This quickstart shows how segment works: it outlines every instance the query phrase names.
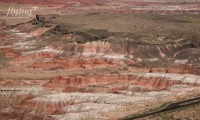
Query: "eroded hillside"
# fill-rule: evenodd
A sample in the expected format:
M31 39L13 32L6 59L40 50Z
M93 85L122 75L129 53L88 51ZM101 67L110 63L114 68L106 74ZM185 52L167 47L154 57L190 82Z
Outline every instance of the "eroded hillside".
M90 24L81 24L78 20L84 21L92 17L97 18L103 16L99 15L89 16L90 17L82 16L75 20L76 16L72 16L68 19L66 18L70 16L54 15L38 15L31 21L10 26L4 25L1 30L1 68L0 72L1 78L0 84L1 96L1 107L0 114L1 118L10 119L43 119L47 120L68 119L119 119L131 114L141 113L147 110L158 108L164 104L178 100L194 96L199 95L200 76L199 67L199 47L200 45L198 32L199 28L197 23L193 21L186 21L186 19L194 15L185 15L185 17L178 15L172 17L167 25L165 19L170 19L170 15L160 18L155 15L144 14L140 16L137 14L123 14L123 19L117 15L113 14L116 22L126 21L126 17L138 22L130 22L131 26L126 29L122 24L122 28L116 29L112 26L106 29L108 22L101 23L99 18L101 26L99 29L92 27L96 22L94 18ZM142 28L154 25L156 25L153 30ZM176 25L168 28L169 24ZM195 30L190 32L189 28ZM177 23L177 19L182 22ZM183 26L188 27L185 30ZM175 33L172 31L178 29ZM150 23L145 22L147 19ZM197 15L194 19L198 19ZM164 27L168 29L161 29Z
M102 120L106 119L110 120L123 118L130 115L142 113L153 110L170 103L200 95L200 31L199 0L190 1L184 0L180 2L168 0L169 1L146 0L142 2L138 0L103 0L99 1L91 0L79 0L73 1L69 0L55 1L42 1L32 0L28 1L20 0L16 1L8 0L2 2L6 2L0 6L13 3L31 5L48 6L48 8L42 8L42 13L24 20L8 17L3 16L0 26L0 118L4 119L35 120ZM8 22L19 24L8 25ZM47 15L43 10L49 10Z

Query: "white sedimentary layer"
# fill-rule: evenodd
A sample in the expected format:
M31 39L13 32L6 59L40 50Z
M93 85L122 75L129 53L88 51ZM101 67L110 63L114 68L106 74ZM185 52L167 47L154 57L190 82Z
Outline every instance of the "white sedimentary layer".
M136 76L147 77L158 77L165 78L169 80L175 80L184 82L193 83L200 83L200 76L191 74L179 74L165 73L128 73Z

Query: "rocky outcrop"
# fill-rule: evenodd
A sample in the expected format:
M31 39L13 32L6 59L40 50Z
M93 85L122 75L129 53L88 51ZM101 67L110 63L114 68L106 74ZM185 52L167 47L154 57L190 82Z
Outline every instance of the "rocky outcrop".
M20 30L28 32L29 35L32 35L33 39L34 42L30 45L35 46L36 51L41 51L50 46L51 46L53 50L57 51L57 56L68 57L75 56L75 55L91 57L92 56L102 56L107 58L122 59L126 58L133 59L139 58L143 59L160 58L169 58L167 57L178 59L186 59L189 63L193 58L194 56L199 55L194 53L193 57L188 53L190 53L195 51L198 52L198 40L194 40L191 38L185 39L187 38L173 38L173 39L166 37L156 38L160 40L152 43L148 42L141 41L131 40L131 36L135 35L132 33L124 33L112 32L105 30L100 29L78 30L76 26L65 24L58 24L51 21L53 19L58 16L52 15L37 15L35 19L26 23L15 25ZM130 38L127 37L127 39L117 38L121 35L122 36L126 34L128 34ZM182 55L186 50L188 54L186 56ZM198 56L194 60L198 62ZM37 39L37 42L34 41L34 39ZM45 25L48 28L44 28ZM40 44L40 46L37 45ZM40 66L42 65L37 65Z
M173 78L162 77L162 74L160 74L160 78L156 76L154 77L152 72L152 76L142 76L139 74L130 75L126 74L117 74L97 75L81 76L77 76L73 77L73 76L66 77L58 76L54 77L48 82L43 85L43 87L54 89L64 90L64 92L113 92L118 93L121 91L140 92L155 91L160 90L164 90L170 87L170 86L179 85L186 85L197 86L200 84L197 82L191 82L183 79L183 82L181 78L181 80L175 79L173 81ZM134 85L136 85L131 87L131 89L127 86ZM180 76L182 76L181 73ZM196 79L195 77L194 80Z
M71 58L73 59L67 58L62 58L54 60L52 60L48 62L43 62L35 63L29 67L36 69L66 69L89 69L98 68L102 68L110 66L116 66L118 64L117 60L110 59L104 58L89 58L85 59L82 57L78 58Z
M49 15L36 15L36 20L43 21L49 21L55 18L59 17L60 16L55 14L51 14Z

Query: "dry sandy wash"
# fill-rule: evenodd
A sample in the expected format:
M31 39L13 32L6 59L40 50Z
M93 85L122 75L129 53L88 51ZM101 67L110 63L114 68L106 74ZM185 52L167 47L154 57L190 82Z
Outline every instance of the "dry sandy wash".
M15 22L16 18L3 16L1 19L5 22L0 23L0 118L3 120L9 120L13 119L20 120L111 120L120 119L133 114L137 114L158 108L165 104L197 96L200 94L200 24L199 8L199 0L177 2L169 0L165 1L149 0L142 1L138 0L93 0L58 0L44 1L32 0L28 1L24 0L0 0L4 3L0 7L4 8L6 6L17 4L18 7L25 5L40 5L45 10L50 10L58 14L39 15L33 16L18 24L14 25L7 25Z

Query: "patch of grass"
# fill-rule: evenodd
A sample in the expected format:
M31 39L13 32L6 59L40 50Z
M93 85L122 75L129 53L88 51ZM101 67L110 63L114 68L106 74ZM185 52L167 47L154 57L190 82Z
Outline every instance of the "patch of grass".
M175 120L175 118L173 116L166 113L162 113L158 116L161 117L162 120Z
M0 52L0 69L8 66L8 62L10 59L11 58L7 58L6 59L5 54L3 51L1 54Z

